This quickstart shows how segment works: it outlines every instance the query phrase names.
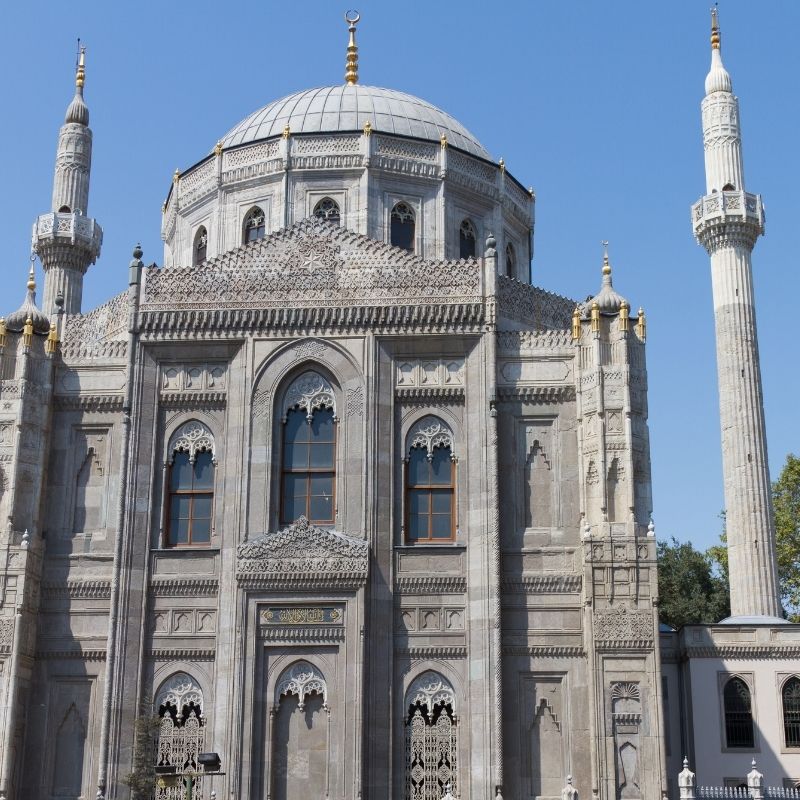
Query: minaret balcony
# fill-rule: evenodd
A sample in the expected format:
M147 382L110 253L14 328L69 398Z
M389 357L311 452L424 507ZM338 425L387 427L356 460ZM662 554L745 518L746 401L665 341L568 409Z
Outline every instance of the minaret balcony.
M94 263L100 253L103 237L103 232L101 227L94 219L85 217L78 212L53 212L39 216L33 226L32 242L34 249L38 252L49 245L71 245L83 251L89 259L89 263Z
M747 226L753 230L753 239L764 233L765 221L764 206L760 195L739 191L723 191L705 195L691 207L694 235L700 240L705 232L728 223Z

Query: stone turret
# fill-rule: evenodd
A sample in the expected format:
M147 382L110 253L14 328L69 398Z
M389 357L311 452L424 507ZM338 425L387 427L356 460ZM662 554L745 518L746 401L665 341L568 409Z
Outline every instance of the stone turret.
M764 233L764 211L761 196L745 192L738 101L733 93L731 79L722 62L717 12L712 10L711 68L706 79L702 112L707 192L692 208L693 234L711 257L712 283L715 319L725 501L730 574L731 612L733 617L750 616L781 616L776 569L774 516L772 509L756 324L751 255L757 237Z
M41 261L45 274L43 309L46 314L52 314L59 294L63 297L63 309L68 314L81 313L83 275L99 256L102 242L102 229L95 221L87 216L91 165L92 133L89 127L89 111L83 96L85 77L85 49L81 49L76 72L76 88L75 95L68 107L59 135L53 187L51 212L38 217L33 227L32 244Z

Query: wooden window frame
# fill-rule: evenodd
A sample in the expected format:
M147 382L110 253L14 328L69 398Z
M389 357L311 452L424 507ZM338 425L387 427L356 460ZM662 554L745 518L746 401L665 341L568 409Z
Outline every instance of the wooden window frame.
M409 468L410 454L412 450L425 450L421 447L409 448L409 453L404 460L404 497L405 513L404 523L405 529L404 544L411 546L421 545L426 546L441 544L447 545L455 543L457 538L456 521L457 516L456 509L457 461L453 458L452 447L442 448L450 451L450 484L431 484L411 486ZM432 538L431 533L432 503L429 499L428 509L428 538L411 538L410 523L411 513L410 492L421 490L426 491L431 499L433 490L449 489L451 498L450 509L450 536L446 538Z
M780 688L781 712L784 743L784 748L793 751L800 748L800 739L795 743L790 743L787 733L790 725L798 726L800 719L787 720L786 690L794 682L800 682L800 676L796 675L792 675L783 682ZM798 715L798 710L789 711L789 714Z
M723 708L723 724L726 749L734 751L753 751L756 747L756 740L755 721L753 713L753 692L747 682L740 675L733 675L724 683L722 696ZM735 682L739 683L746 688L748 700L748 710L750 726L750 741L746 744L731 743L729 735L729 715L744 714L733 709L729 710L727 700L728 687ZM731 719L731 727L744 725L743 719L738 721Z
M295 411L302 414L302 409L288 409L281 430L280 487L280 525L292 525L296 520L289 520L285 511L285 475L290 474L305 474L307 478L307 486L312 474L332 474L331 520L317 520L311 518L310 513L311 493L306 494L306 500L305 517L310 523L323 526L335 525L337 505L337 474L338 426L339 422L332 406L326 406L322 408L312 410L312 415L318 411L330 411L333 415L333 463L331 468L321 468L287 469L285 465L286 447L285 431L289 413Z
M205 548L212 547L214 532L216 466L211 450L204 450L197 453L196 456L207 455L211 458L211 465L214 471L212 481L212 487L210 491L184 490L172 490L172 472L174 468L174 460L176 455L184 451L173 451L168 471L166 487L167 491L166 514L164 533L164 546L171 549L180 548ZM172 542L172 496L186 496L190 496L190 508L188 541L184 543ZM211 500L211 506L209 522L209 539L205 542L192 542L192 530L194 517L191 513L194 507L194 498L200 496L209 496ZM197 458L194 462L190 462L193 468Z

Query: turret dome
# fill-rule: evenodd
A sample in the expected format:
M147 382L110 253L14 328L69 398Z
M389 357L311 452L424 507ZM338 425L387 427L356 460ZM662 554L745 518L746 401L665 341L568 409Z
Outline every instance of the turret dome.
M422 99L400 91L357 84L344 84L301 91L270 103L249 115L227 133L220 142L223 149L280 136L287 125L292 134L305 133L332 133L350 131L361 131L368 121L374 131L438 142L445 134L448 144L480 158L490 160L490 155L473 134L450 115Z

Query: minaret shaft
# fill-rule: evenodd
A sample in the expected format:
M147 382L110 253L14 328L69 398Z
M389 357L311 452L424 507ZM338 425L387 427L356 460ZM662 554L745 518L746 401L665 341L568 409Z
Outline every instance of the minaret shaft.
M88 127L74 123L68 123L61 127L58 143L52 199L52 211L57 212L64 210L69 212L76 211L86 216L88 212L89 186L92 149L92 133Z
M728 541L731 611L733 616L780 616L775 562L773 513L772 509L752 279L751 256L747 245L722 247L711 254L712 280L715 315L716 342L727 537Z
M731 606L732 616L782 616L776 567L774 515L772 507L757 335L751 255L757 237L765 231L762 198L745 191L738 102L733 93L730 76L722 63L716 11L712 12L712 65L705 82L706 95L702 103L703 132L707 194L691 208L695 236L710 254L715 325Z

